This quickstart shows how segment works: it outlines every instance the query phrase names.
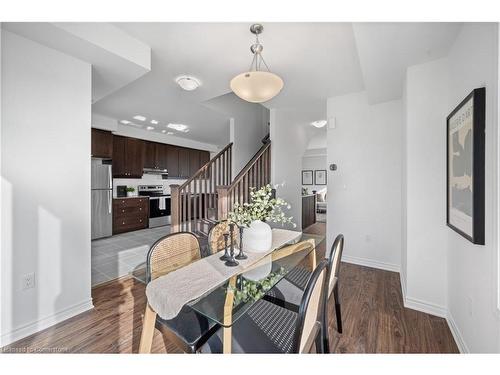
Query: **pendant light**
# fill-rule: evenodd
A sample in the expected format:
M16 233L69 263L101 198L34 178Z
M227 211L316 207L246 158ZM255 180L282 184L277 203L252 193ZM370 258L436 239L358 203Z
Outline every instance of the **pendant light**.
M254 103L260 103L268 101L277 95L282 89L284 84L282 79L278 76L270 72L268 67L262 56L263 45L259 41L258 37L263 31L263 26L259 24L254 24L250 27L250 31L256 36L256 42L250 47L253 57L249 71L240 74L234 77L230 82L231 89L237 96L246 101ZM260 70L263 64L267 71Z

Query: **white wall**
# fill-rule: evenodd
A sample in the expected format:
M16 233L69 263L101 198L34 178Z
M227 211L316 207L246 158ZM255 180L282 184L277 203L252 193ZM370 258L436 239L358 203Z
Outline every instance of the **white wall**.
M269 116L269 110L261 105L245 102L232 93L229 93L210 100L204 104L210 108L230 116L230 126L229 141L233 143L232 161L233 177L244 167L262 146L261 140L267 133L267 124Z
M406 268L402 284L406 286L405 305L418 309L425 305L425 310L440 316L446 316L446 236L447 232L445 211L446 203L446 160L445 156L446 142L446 123L448 96L448 68L446 59L441 59L408 68L406 82L406 108L404 150L405 148L406 173L404 177L406 184L406 226L403 230L407 241L402 245L405 250Z
M328 164L337 163L338 171L328 171L328 199L327 220L328 246L330 247L336 234L343 233L345 237L344 260L370 266L399 271L400 263L401 229L401 155L402 100L397 100L369 106L365 91L328 99L327 105L328 119L335 118L335 128L327 130Z
M476 87L486 87L486 157L485 206L486 210L485 223L485 246L474 245L451 230L447 230L448 250L448 307L450 316L460 335L466 350L473 352L500 352L500 312L498 308L499 282L498 276L499 270L498 257L499 253L497 236L498 230L498 203L497 199L498 191L498 149L498 24L465 24L449 54L450 85L448 113L469 93Z
M277 196L281 197L291 205L291 210L285 210L288 216L293 216L293 221L300 229L302 225L301 221L302 217L301 178L302 156L306 149L309 138L305 123L300 120L296 112L291 110L272 109L270 113L271 160L271 181L272 185L281 184L277 189Z
M2 280L1 301L1 346L58 322L92 307L90 289L90 150L91 108L91 65L3 30L2 35L2 88L1 169L2 181L1 276ZM35 272L35 289L21 290L22 275Z
M327 185L314 185L314 170L327 170L327 159L326 154L322 156L306 156L302 157L302 170L313 170L313 185L302 185L302 188L307 188L310 195L313 190L319 191L325 189L326 189Z

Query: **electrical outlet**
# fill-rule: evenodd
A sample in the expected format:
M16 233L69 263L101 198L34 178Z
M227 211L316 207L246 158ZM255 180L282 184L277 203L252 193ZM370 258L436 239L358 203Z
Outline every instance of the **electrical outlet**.
M25 290L30 289L35 287L35 273L29 273L22 276L22 289Z

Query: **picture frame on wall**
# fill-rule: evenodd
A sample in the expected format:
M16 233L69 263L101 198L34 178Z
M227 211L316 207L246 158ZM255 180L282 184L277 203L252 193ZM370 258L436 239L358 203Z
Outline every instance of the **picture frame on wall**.
M325 170L315 170L314 173L314 184L317 185L326 185L327 183L327 171Z
M313 171L311 170L303 170L302 173L302 185L313 185Z
M474 89L447 117L447 226L473 243L484 245L485 230L484 226L485 218L485 122L485 88Z

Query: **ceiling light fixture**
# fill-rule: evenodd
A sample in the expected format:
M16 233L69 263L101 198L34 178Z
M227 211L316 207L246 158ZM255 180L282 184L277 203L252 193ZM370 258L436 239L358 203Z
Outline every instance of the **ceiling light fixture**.
M145 121L146 119L147 118L141 115L137 115L133 117L135 119L141 121Z
M149 130L154 130L155 128L151 126L147 126L146 129Z
M187 125L181 124L169 123L167 126L168 128L176 130L182 132L188 132L189 130Z
M158 121L156 120L152 120L150 121L152 125L153 123L154 125L158 124Z
M201 82L196 78L192 76L189 76L185 75L183 76L177 77L175 81L181 88L187 91L192 91L198 88L201 84Z
M322 128L327 124L327 120L319 120L311 122L311 125L317 128Z
M260 24L254 24L250 27L250 31L256 36L256 42L250 47L253 57L249 71L239 74L230 81L231 90L240 98L249 102L256 103L266 102L276 96L282 89L284 85L283 81L278 75L271 73L268 66L262 56L263 45L259 41L258 37L263 31L263 26ZM262 63L268 71L260 70Z
M130 124L131 124L131 122L127 120L121 120L120 123L125 125Z

